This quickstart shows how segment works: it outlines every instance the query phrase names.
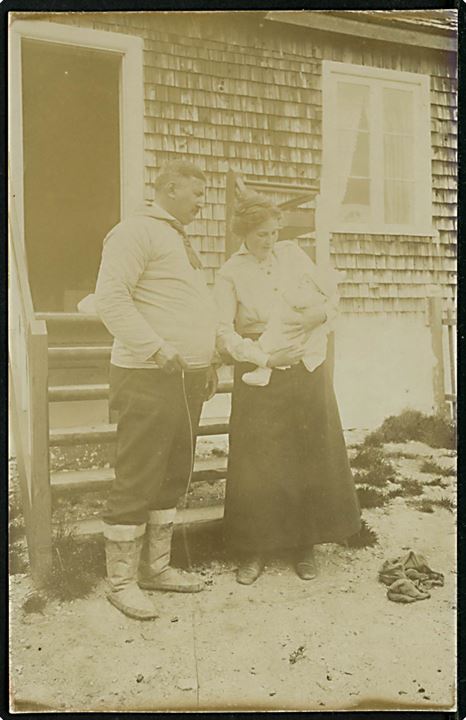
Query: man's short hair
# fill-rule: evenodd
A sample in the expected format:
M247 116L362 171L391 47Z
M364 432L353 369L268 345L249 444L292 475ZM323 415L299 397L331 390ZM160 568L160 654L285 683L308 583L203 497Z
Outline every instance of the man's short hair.
M160 190L170 182L172 182L178 178L196 178L206 183L206 177L200 168L193 163L181 160L173 160L164 164L159 170L154 181L154 187L156 190Z

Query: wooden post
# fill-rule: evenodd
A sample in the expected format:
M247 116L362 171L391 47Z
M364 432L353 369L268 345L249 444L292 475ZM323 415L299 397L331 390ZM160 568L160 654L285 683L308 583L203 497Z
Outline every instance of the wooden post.
M227 171L226 182L226 231L225 258L226 260L237 250L235 238L231 227L236 195L236 173L231 169Z
M323 267L328 267L330 263L330 234L326 209L321 195L317 195L315 199L315 226L316 248L316 265Z
M48 405L48 344L45 323L34 321L34 332L30 331L28 339L29 387L30 479L30 530L28 536L28 548L32 578L38 583L44 582L50 572L52 563L52 511L49 469L49 428Z
M447 407L445 398L444 368L442 318L442 299L439 297L432 297L428 299L428 308L429 324L431 331L431 336L432 350L434 355L433 380L433 388L434 400L437 411L441 414L447 414Z
M448 341L449 359L451 400L452 406L452 411L453 419L456 419L456 409L457 401L456 396L457 392L456 387L456 363L454 345L454 327L455 323L452 310L448 307L447 314L447 325Z

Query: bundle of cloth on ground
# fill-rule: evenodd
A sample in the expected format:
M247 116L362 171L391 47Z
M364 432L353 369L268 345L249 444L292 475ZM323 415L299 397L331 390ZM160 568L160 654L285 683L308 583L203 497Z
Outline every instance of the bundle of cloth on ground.
M387 595L388 599L396 602L407 603L430 598L429 590L434 586L444 586L444 575L431 569L423 555L410 550L406 555L385 561L379 572L379 580L388 586Z

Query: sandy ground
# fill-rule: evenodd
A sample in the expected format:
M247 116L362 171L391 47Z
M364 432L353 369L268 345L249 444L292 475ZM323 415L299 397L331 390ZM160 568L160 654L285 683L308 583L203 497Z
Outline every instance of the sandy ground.
M355 551L331 544L317 548L319 577L304 583L294 573L286 557L271 563L256 584L246 588L235 583L233 562L204 562L195 568L207 580L206 590L199 595L151 594L161 617L155 621L142 623L125 617L105 601L103 581L88 598L67 603L49 602L43 613L24 614L20 606L32 587L28 575L12 575L10 596L11 656L11 694L17 710L100 711L229 710L272 709L309 710L354 709L455 709L455 593L455 515L439 506L430 515L413 508L411 499L395 498L385 507L364 511L364 518L379 534L379 545ZM445 586L433 588L429 600L403 605L388 601L385 587L376 580L382 560L399 555L411 548L426 555L431 567L445 573ZM418 472L419 458L431 454L438 463L452 466L451 454L411 444L411 457L398 457L395 462L403 477L433 479ZM440 495L454 495L454 477L449 477ZM425 497L433 497L441 488L425 487ZM399 454L400 448L392 445L390 452Z

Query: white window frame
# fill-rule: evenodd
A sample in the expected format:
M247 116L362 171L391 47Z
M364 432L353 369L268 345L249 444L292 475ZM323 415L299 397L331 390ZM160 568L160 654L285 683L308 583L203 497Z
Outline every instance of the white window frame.
M43 20L24 21L13 19L10 26L9 49L9 133L11 192L14 191L21 235L24 240L23 139L21 44L23 39L32 39L46 42L109 52L121 55L120 90L119 94L120 112L119 116L120 130L120 215L122 220L144 201L144 91L143 68L143 40L139 37L54 23Z
M326 209L328 229L333 232L379 234L436 236L437 232L432 226L432 151L430 125L430 79L428 75L363 66L354 64L331 61L323 61L322 99L323 103L323 129L322 186L323 205ZM371 191L374 199L371 204L371 219L366 223L346 223L339 221L337 209L332 205L332 169L338 166L338 159L336 155L335 129L337 80L344 78L356 83L377 85L373 81L383 81L383 87L399 88L404 85L414 89L415 109L415 159L416 165L415 188L415 218L411 224L387 224L384 220L383 191L383 162L382 149L377 143L373 144L371 154ZM382 105L374 102L370 111L375 123L382 125ZM371 91L371 102L375 92Z

